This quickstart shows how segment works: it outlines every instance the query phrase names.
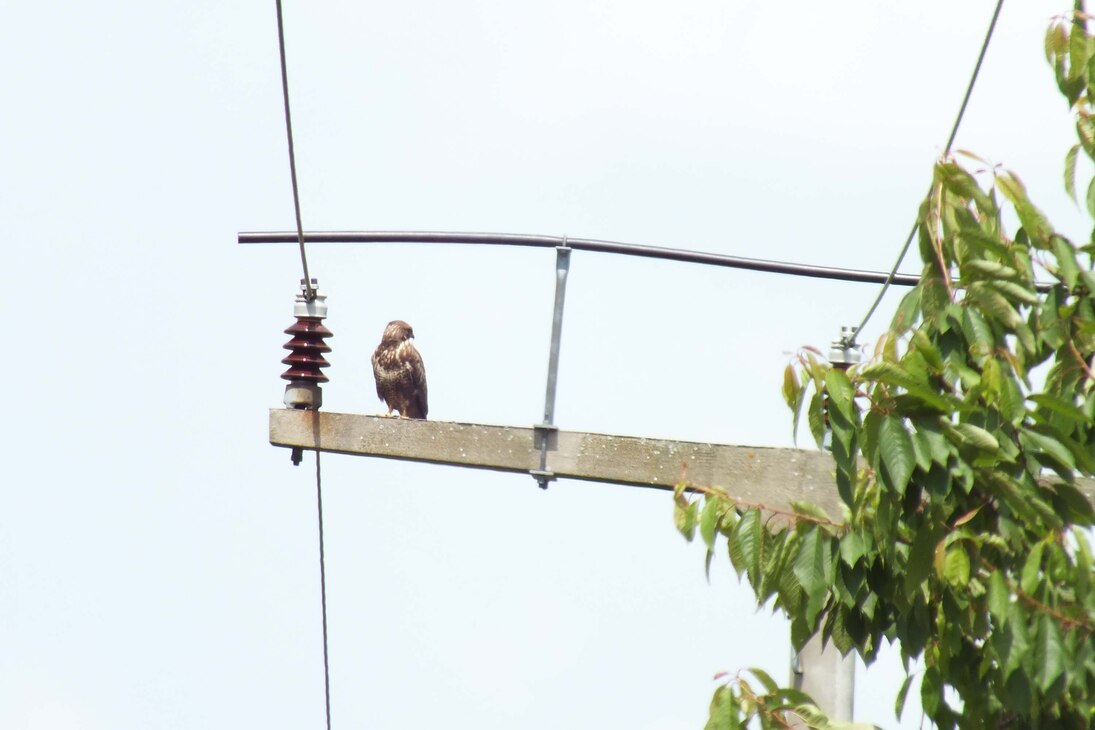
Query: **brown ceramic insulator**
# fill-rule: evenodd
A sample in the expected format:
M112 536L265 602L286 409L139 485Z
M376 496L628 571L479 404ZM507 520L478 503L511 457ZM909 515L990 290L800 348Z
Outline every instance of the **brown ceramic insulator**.
M326 382L330 379L320 370L329 366L322 353L330 352L331 348L324 342L324 338L334 335L321 323L320 319L307 317L298 317L298 321L284 331L293 337L283 347L291 352L281 362L290 366L280 377L290 381L300 381L318 383Z

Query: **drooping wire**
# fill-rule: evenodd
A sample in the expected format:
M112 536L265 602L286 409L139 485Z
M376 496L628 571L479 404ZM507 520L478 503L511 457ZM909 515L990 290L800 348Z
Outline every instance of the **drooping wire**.
M327 606L326 597L325 580L324 530L321 479L320 450L316 450L316 488L317 504L321 591L323 643L323 652L325 687L326 728L330 730L331 725L330 683L329 672L328 647Z
M284 26L281 0L275 0L277 17L277 23L284 109L298 244L304 277L305 296L309 302L316 298L316 292L310 277L305 247L294 151L284 34ZM330 674L329 667L327 614L325 578L325 561L320 451L316 449L316 486L320 572L322 627L326 729L331 730Z
M275 0L276 4L280 62L285 120L287 136L291 180L294 204L296 225L298 236L298 243L304 277L305 295L308 301L312 301L315 297L316 292L312 285L306 256L297 178L290 106L283 22L282 0Z
M991 19L959 110L957 114L945 147L944 156L950 153L951 149L971 96L1003 5L1003 0L998 0ZM880 303L893 281L899 267L909 249L919 227L919 223L915 221L890 273L856 331L862 331Z

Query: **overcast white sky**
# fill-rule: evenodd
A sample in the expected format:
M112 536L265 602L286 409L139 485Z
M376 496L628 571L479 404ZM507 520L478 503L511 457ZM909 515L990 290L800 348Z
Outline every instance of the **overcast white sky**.
M272 0L60 3L4 0L0 41L0 213L6 246L3 467L0 489L0 726L7 728L322 728L324 718L313 457L298 469L267 441L267 409L282 403L281 357L300 268L293 246L238 247L238 230L288 230L293 224ZM548 2L404 0L394 3L285 0L289 63L305 228L314 230L425 229L565 234L854 268L887 269L903 241L963 92L994 3L989 0L807 2L562 0ZM675 534L669 494L566 481L541 492L531 478L330 455L324 461L333 722L336 728L702 728L715 673L759 665L783 680L789 653L786 623L755 608L721 553L707 585L701 549ZM759 445L791 445L790 418L779 395L782 368L796 347L825 344L866 312L875 288L576 252L568 296L556 422L565 429ZM367 360L390 318L412 322L429 372L431 418L529 426L541 416L555 256L550 250L334 245L310 248L311 271L329 297L332 352L327 410L379 413ZM1060 190L1061 159L1072 141L1067 111L1041 55L1044 26L1067 2L1015 2L1006 6L957 144L1016 169L1058 226L1085 237L1088 225ZM901 676L892 657L857 676L857 718L893 728L892 700ZM872 343L893 311L890 297L862 338ZM915 707L900 727L918 725Z

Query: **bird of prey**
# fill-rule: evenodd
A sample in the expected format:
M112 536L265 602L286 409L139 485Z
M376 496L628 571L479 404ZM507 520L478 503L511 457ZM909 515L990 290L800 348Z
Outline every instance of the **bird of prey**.
M396 410L402 418L425 419L428 412L426 375L422 358L412 342L414 335L412 327L406 321L394 320L386 326L380 343L372 357L372 362L378 397L388 405L388 417Z

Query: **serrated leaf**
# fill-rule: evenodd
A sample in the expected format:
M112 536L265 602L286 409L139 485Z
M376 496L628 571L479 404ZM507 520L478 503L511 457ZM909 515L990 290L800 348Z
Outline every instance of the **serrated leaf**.
M821 522L828 523L832 521L822 507L813 503L802 501L792 501L791 507L794 514L812 519Z
M1065 157L1064 176L1064 183L1066 191L1073 201L1078 203L1075 181L1076 173L1076 161L1081 145L1077 144L1071 147Z
M787 405L794 411L798 403L798 393L800 386L796 371L793 365L789 363L785 368L782 390L783 397Z
M1058 440L1025 427L1020 430L1019 440L1023 447L1036 453L1041 453L1053 459L1066 470L1075 469L1075 460L1070 450Z
M1042 613L1038 621L1034 650L1035 672L1041 692L1046 692L1065 671L1065 652L1060 632L1056 623L1049 615Z
M1020 587L1025 594L1032 595L1037 589L1040 581L1042 556L1044 551L1045 546L1045 542L1038 542L1028 554L1023 566L1020 582Z
M1061 236L1054 236L1052 240L1052 249L1057 262L1058 273L1062 281L1071 289L1075 288L1079 277L1080 269L1076 259L1076 251L1072 244Z
M972 424L966 423L961 423L954 426L954 430L959 434L965 443L987 452L995 453L1000 449L998 440L988 431Z
M843 536L840 540L839 546L841 558L845 564L853 568L866 553L866 544L863 538L858 532L850 531Z
M968 523L978 514L984 505L979 505L960 516L956 519L953 526L955 527L959 527Z
M910 594L919 590L920 584L931 574L935 550L942 535L938 528L922 528L915 536L909 550L905 573L905 592Z
M879 450L886 486L899 494L903 494L916 464L915 453L911 437L902 419L888 415L881 423Z
M1074 23L1072 31L1069 35L1068 55L1069 65L1067 78L1071 80L1079 80L1086 70L1088 55L1087 36L1084 25L1079 23Z
M915 421L916 437L922 440L927 447L933 462L945 467L950 457L952 450L946 437L940 430L937 424L921 419Z
M1077 117L1076 126L1077 135L1080 140L1081 146L1089 157L1095 160L1095 124L1089 116L1082 114Z
M1037 305L1041 300L1037 294L1018 283L1009 281L995 280L987 283L993 288L1011 301L1016 301L1022 304L1031 305Z
M751 509L744 512L735 527L732 537L728 539L730 546L730 559L739 573L745 572L753 586L759 585L759 576L762 545L762 534L763 527L761 523L760 511L756 509Z
M1067 32L1061 23L1055 22L1050 25L1047 29L1044 41L1044 50L1047 62L1052 64L1055 57L1064 51L1067 47Z
M719 508L719 499L710 495L705 498L704 506L700 514L699 522L700 534L709 552L713 547L717 528Z
M827 584L824 555L825 545L819 529L814 527L804 534L792 567L795 576L806 594L807 600L805 619L812 626L825 603Z
M762 684L768 694L775 694L779 692L779 688L777 684L768 673L761 669L754 667L749 669L749 672L755 676Z
M674 502L674 518L675 524L680 533L689 541L693 540L695 532L697 507L695 502L689 502L683 505L679 502Z
M920 302L920 292L919 288L912 288L902 299L895 313L891 323L891 329L895 334L900 335L907 331L915 325L918 317Z
M998 321L1009 329L1015 330L1024 324L1023 319L1005 297L993 288L982 282L974 282L967 290L968 297L984 315Z
M905 678L899 690L895 703L895 718L900 721L906 702L907 697L910 689L913 676L911 673L907 673Z
M993 261L977 258L974 258L963 261L961 265L962 272L972 272L987 278L996 279L1013 279L1018 278L1019 274L1017 270L997 261Z
M1026 398L1040 407L1065 418L1075 424L1084 425L1088 423L1089 419L1076 405L1054 395L1050 393L1040 393L1031 395Z
M823 445L826 431L823 407L823 399L821 393L815 392L812 397L808 409L808 423L811 433L815 440L816 444L820 449Z
M1023 227L1031 239L1031 243L1040 248L1044 248L1049 237L1053 232L1052 227L1042 212L1033 204L1028 195L1025 186L1015 174L1009 171L999 171L996 176L996 185L1013 205Z
M859 376L866 380L886 383L903 387L920 384L919 380L896 363L887 361L875 361L859 370Z
M1001 414L1009 423L1016 424L1020 423L1026 415L1026 411L1021 390L1013 377L1007 377L1002 380L1000 395L1000 401L999 405Z
M964 588L970 581L970 562L968 554L961 543L956 543L945 551L943 563L943 569L941 577L951 585L957 588Z
M1094 177L1088 187L1085 201L1089 215L1095 217L1095 179Z
M1005 580L999 571L994 571L989 578L987 604L990 612L996 621L998 627L1002 627L1006 622L1012 594L1008 588Z
M836 368L830 368L825 375L826 391L829 397L830 409L841 415L848 424L855 423L854 389L846 373Z
M709 707L709 719L704 730L736 730L741 727L734 696L729 686L721 685L715 691Z
M826 632L828 639L837 649L844 656L855 647L855 642L848 630L848 627L845 621L846 616L845 611L840 608L832 609L827 615L826 624Z

